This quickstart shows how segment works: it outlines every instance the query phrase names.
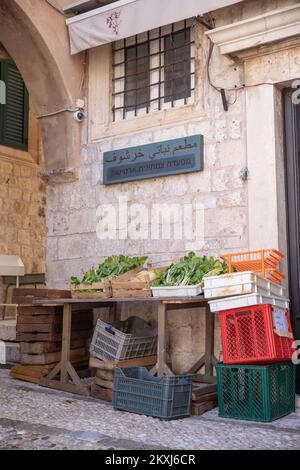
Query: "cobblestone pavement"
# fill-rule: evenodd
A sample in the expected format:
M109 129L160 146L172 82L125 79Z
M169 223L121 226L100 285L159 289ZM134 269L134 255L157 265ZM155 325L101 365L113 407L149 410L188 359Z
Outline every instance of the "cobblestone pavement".
M81 397L40 387L36 385L10 379L8 370L0 369L0 449L91 449L95 450L114 449L118 450L149 449L153 450L180 449L188 450L205 449L300 449L300 410L290 416L269 424L263 424L220 419L215 409L202 416L166 422L147 417L113 410L110 404L93 399Z

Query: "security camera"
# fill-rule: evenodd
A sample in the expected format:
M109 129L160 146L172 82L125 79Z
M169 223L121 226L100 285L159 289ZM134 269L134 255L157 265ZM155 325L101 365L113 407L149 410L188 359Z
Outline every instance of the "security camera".
M82 110L81 112L80 110L78 111L76 111L73 115L74 119L78 122L82 122L84 120L85 116L85 115Z

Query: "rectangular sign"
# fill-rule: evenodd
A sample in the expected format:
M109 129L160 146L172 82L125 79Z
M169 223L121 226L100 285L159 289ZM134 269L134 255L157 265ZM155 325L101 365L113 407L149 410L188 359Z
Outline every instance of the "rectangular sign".
M203 160L203 142L204 140L202 135L196 135L162 142L117 150L104 153L103 174L103 183L106 185L132 181L193 172L202 171L204 167Z

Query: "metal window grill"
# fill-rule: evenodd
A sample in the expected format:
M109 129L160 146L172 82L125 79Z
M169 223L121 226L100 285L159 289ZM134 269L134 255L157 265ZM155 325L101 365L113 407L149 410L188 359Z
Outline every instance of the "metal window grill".
M194 101L195 85L195 45L193 19L180 22L153 30L113 43L113 121L119 121L129 117L139 116L154 111L166 109L185 104L189 104Z

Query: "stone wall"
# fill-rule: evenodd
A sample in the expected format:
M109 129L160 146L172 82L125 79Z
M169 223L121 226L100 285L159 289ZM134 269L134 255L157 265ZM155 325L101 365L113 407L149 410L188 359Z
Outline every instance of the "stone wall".
M130 123L119 123L116 127L109 119L109 107L98 115L93 113L99 102L100 85L109 81L106 75L100 75L109 69L107 64L95 64L101 55L105 62L105 54L95 51L91 53L90 84L90 113L83 140L79 181L48 187L47 194L48 203L47 218L48 235L47 240L47 282L50 287L58 288L67 287L70 275L80 275L83 271L112 254L148 255L151 262L166 262L177 259L188 251L186 240L117 239L123 226L116 233L116 239L99 240L96 235L97 220L96 212L98 207L107 204L118 207L119 196L126 196L129 204L138 203L150 210L153 204L162 202L169 205L175 202L182 204L200 200L204 207L204 242L196 235L193 249L204 254L219 255L224 252L247 249L249 244L248 183L241 180L241 172L247 165L247 147L246 124L247 115L245 90L228 92L229 112L224 111L220 94L208 84L206 69L209 43L202 26L198 25L196 30L197 60L196 102L193 106L170 111L150 114L147 119L137 118ZM204 134L204 171L200 173L160 178L106 187L101 184L102 174L103 152L111 150L166 140L196 134ZM170 349L174 370L181 373L190 366L191 362L196 361L204 350L204 316L199 312L174 312L169 312ZM211 60L211 77L214 84L225 87L233 87L244 83L244 63L220 55L216 47ZM216 27L244 19L287 4L282 1L249 1L215 13ZM147 308L125 305L122 313L124 317L136 313L151 317L155 314ZM219 325L216 330L216 357L220 351ZM108 118L99 126L100 114ZM102 134L97 135L97 130L102 129Z
M0 250L2 254L18 255L21 257L25 265L26 274L35 273L45 273L45 211L46 205L45 186L38 175L40 170L37 165L24 163L22 160L12 160L7 157L0 156L0 207L1 215L0 236Z

